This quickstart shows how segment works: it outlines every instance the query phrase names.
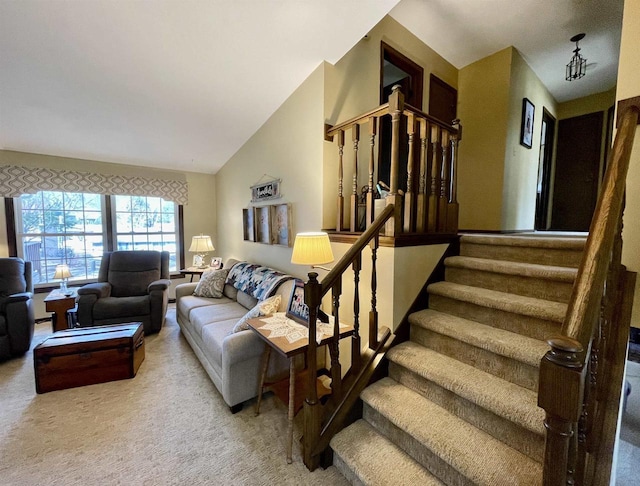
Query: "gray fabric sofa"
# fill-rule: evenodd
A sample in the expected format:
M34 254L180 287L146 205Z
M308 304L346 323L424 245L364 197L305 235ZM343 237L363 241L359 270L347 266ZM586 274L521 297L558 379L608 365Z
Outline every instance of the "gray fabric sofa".
M29 349L34 332L35 318L34 319L32 265L30 261L25 261L19 258L13 257L9 258L0 258L0 361L23 355Z
M230 283L228 276L221 298L209 298L192 295L198 282L181 284L176 287L176 306L177 320L183 334L233 414L242 409L242 403L257 396L262 359L265 344L252 330L248 329L234 333L233 329L238 320L257 304L258 300L255 296L255 292L238 290L242 285ZM294 278L282 273L283 277L267 292L259 300L263 300L271 295L280 294L281 298L279 311L285 311L294 282ZM270 380L288 376L288 360L272 352L268 374ZM231 259L224 268L231 271L236 263L249 264ZM254 274L264 271L266 267L252 264ZM252 281L252 276L248 274L248 279Z

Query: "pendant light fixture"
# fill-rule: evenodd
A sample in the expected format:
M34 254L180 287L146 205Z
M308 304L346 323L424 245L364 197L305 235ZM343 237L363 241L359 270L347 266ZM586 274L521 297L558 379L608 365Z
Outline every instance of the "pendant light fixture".
M582 78L586 73L586 59L580 54L579 41L585 37L585 33L580 33L573 36L570 40L571 42L575 42L576 46L573 56L570 61L566 66L566 80L571 81Z

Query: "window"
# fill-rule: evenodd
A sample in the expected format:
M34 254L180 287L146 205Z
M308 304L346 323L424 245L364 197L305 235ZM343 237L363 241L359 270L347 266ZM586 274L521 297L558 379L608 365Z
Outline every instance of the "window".
M34 194L27 194L15 199L15 233L18 256L32 261L34 284L58 283L53 280L56 264L67 263L71 271L71 283L78 283L97 278L102 255L105 250L165 250L170 252L170 271L178 271L178 206L172 202L165 201L158 197L120 196L104 196L96 194L41 191Z

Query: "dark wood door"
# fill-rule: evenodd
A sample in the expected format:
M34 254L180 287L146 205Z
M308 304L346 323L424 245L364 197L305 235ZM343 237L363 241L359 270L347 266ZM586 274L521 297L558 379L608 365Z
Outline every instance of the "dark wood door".
M603 120L603 112L598 112L559 121L553 204L551 229L569 231L588 231L597 200L600 169L600 162Z
M432 74L430 76L429 99L429 114L441 120L447 124L452 124L453 120L457 118L457 90Z

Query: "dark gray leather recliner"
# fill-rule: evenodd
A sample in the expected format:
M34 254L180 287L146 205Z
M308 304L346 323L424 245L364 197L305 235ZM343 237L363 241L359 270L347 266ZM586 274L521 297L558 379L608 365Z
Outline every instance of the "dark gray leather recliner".
M116 251L104 253L99 271L98 282L85 285L78 290L78 309L77 320L80 327L133 322L142 322L145 334L158 333L163 326L168 302L169 274L169 253L154 251Z
M33 297L32 267L31 262L13 258L0 258L0 361L19 356L29 350L33 336L35 323Z

